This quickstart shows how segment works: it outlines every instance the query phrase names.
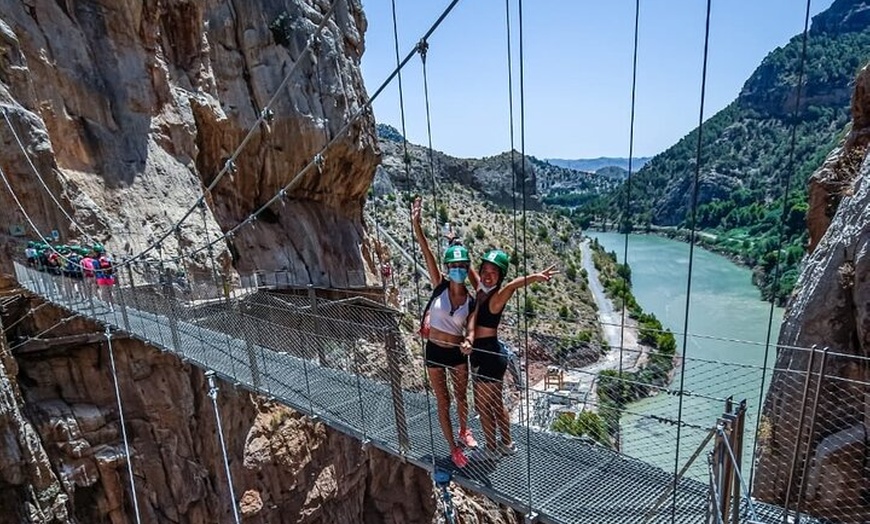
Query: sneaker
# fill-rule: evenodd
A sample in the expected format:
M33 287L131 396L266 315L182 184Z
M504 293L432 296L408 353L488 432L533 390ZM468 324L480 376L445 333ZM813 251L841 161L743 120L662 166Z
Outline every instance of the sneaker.
M460 443L467 448L477 448L478 444L474 437L470 429L465 429L460 431L459 436Z
M461 448L457 447L452 450L451 454L451 458L453 462L457 468L464 468L468 463L468 459L465 455Z
M485 447L479 447L471 452L468 457L469 460L475 462L490 462L495 461L501 458L501 454L496 450Z
M503 443L499 443L498 450L500 454L507 456L512 456L516 454L518 450L515 442L511 442L510 444L506 444L502 442Z

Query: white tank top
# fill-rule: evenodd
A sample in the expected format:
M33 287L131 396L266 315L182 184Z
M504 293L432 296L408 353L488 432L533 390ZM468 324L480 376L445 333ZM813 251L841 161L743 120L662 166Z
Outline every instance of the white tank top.
M449 289L445 289L433 302L430 308L429 313L430 317L429 321L430 327L434 328L446 333L461 336L464 334L464 330L467 319L470 313L470 295L466 297L466 301L454 311L452 308L449 297Z

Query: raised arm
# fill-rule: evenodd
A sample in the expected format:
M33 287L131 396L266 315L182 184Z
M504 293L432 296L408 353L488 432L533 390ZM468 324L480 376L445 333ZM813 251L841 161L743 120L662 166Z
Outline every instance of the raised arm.
M501 311L516 290L535 282L547 282L555 275L560 272L555 269L556 265L552 265L541 272L519 277L516 278L501 287L497 294L490 299L489 307L493 313L497 313Z
M421 198L417 196L412 205L411 218L414 234L423 254L429 274L431 283L433 287L438 285L441 281L443 277L438 266L436 259L422 230L421 221Z

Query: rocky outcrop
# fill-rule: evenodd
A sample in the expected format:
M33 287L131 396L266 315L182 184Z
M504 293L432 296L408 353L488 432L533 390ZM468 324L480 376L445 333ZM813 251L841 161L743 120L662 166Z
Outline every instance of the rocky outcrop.
M0 165L41 234L57 229L62 241L98 239L118 254L137 252L163 234L196 202L204 186L211 184L235 152L234 169L228 171L207 198L207 213L195 212L162 246L168 256L197 248L240 223L292 181L284 197L235 235L229 248L239 271L287 269L299 283L340 286L366 283L367 249L361 206L378 158L371 113L349 122L367 100L358 66L364 47L365 20L359 1L340 2L309 54L302 51L331 4L316 0L254 2L195 0L118 2L107 0L73 2L0 0L0 103L11 123L0 122ZM27 227L27 221L4 186L0 192L0 221ZM37 172L81 230L71 224L38 181ZM297 175L328 142L333 142L317 167ZM257 126L259 116L267 106L272 116Z
M809 183L809 207L807 221L809 236L808 250L812 252L828 229L832 219L843 197L850 194L853 190L854 182L870 144L870 74L867 65L858 76L852 97L851 110L853 117L851 130L841 145L829 154L824 163L812 176Z
M793 509L798 502L803 510L839 522L864 523L870 513L870 412L867 385L870 381L870 210L870 158L867 154L870 106L867 86L870 79L870 69L865 67L860 74L853 103L853 125L851 133L813 178L812 199L816 206L810 217L811 237L817 242L796 285L797 292L790 300L781 329L776 367L764 407L755 495L764 500L781 504L789 497ZM821 351L814 358L807 347L829 348L820 387L817 378L822 366ZM814 375L805 397L806 372L811 362ZM819 403L812 405L818 388Z
M0 436L17 446L0 446L0 500L3 504L0 523L43 522L135 522L127 465L106 341L16 354L16 360L4 352L3 366L18 365L0 376ZM218 404L238 508L244 522L315 524L348 523L430 523L437 520L432 482L427 473L287 408L219 382ZM135 340L121 339L112 342L142 522L232 522L231 504L207 381L201 370ZM485 524L518 523L521 519L512 511L457 488L456 504L463 521ZM46 306L15 325L9 336L13 339L54 326L66 314ZM72 319L50 331L53 336L100 331L98 326Z
M435 150L430 153L427 147L409 143L404 145L400 132L388 126L378 126L381 136L380 145L383 155L381 174L374 186L380 196L395 188L400 191L434 195L445 203L449 200L449 184L454 183L472 189L484 199L505 207L513 205L515 192L519 203L523 197L519 187L514 193L514 184L521 185L525 175L526 206L531 209L541 209L537 185L538 169L528 158L523 166L523 156L518 152L506 152L495 156L476 159L456 158ZM405 151L407 146L408 165L405 162Z

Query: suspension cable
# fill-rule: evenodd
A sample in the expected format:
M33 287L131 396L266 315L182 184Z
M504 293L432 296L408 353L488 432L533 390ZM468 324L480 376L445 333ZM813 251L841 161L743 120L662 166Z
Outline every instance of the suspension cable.
M806 62L811 0L807 0L806 5L802 38L802 45L794 109L792 113L791 123L792 127L791 131L788 162L785 170L786 178L782 206L781 218L778 225L778 240L776 252L776 261L774 269L773 288L773 294L769 310L763 365L762 384L766 378L766 372L771 346L771 341L773 330L773 322L781 271L781 252L785 239L785 226L788 210L788 197L790 192L792 175L794 167L796 143L797 121L802 96ZM757 450L760 421L763 399L763 387L759 391L759 398L756 409L756 419L755 438L753 444L753 458ZM753 487L755 470L754 466L750 472L750 487Z
M42 303L35 307L29 308L27 312L18 319L8 326L4 326L0 331L0 336L4 336L13 328L18 324L24 320L29 316L35 313L41 309L49 304L51 302L45 301Z
M227 173L235 170L235 163L244 148L262 124L271 120L273 116L271 106L275 103L299 65L302 61L302 57L310 51L314 42L322 32L334 12L339 0L334 0L331 4L295 62L291 66L271 97L263 108L243 139L225 162L215 178L209 183L198 198L176 222L155 241L141 251L130 258L124 263L130 263L141 258L169 237L175 229L179 227L198 207L200 201L204 199L207 194L212 192L219 182Z
M632 163L634 143L636 93L639 29L639 20L640 0L635 1L635 14L633 44L632 76L629 131L629 146L628 173L626 183L625 215L626 219L626 224L624 240L623 263L628 268L629 229L628 224L632 222L631 208ZM625 337L625 333L628 285L623 287L623 296L621 312L620 336L619 375L623 374L623 352Z
M524 70L524 17L523 0L518 0L519 59L519 88L520 110L520 139L521 149L520 153L521 165L520 189L522 193L522 243L523 249L522 264L524 276L528 274L527 235L526 171L525 140L525 107ZM527 446L531 441L531 418L529 389L530 385L529 318L524 309L523 321L524 337L524 352L526 359L525 379L526 385L526 440ZM531 449L526 452L527 461L528 517L533 516L533 494L531 478ZM524 305L528 304L528 286L523 286L523 299Z
M440 240L439 208L439 204L437 196L436 181L434 163L434 156L432 140L430 107L427 68L428 41L422 39L418 44L418 51L421 57L425 107L427 129L429 170L434 211L433 216L436 238ZM435 244L440 252L441 245L440 241Z
M508 92L509 114L510 158L510 164L512 188L512 214L513 236L513 256L518 257L518 239L517 172L515 165L515 148L514 113L512 40L510 6L510 0L505 0L506 53L507 58ZM515 293L513 298L517 314L517 339L521 338L522 310L520 306L520 293Z
M131 492L134 508L137 523L141 523L140 511L136 494L135 481L132 464L132 458L130 453L129 442L126 427L125 417L121 399L116 366L111 335L110 327L106 325L106 341L109 355L115 393L116 401L120 418L120 422L123 440L128 472L131 488Z
M79 314L74 313L60 319L56 323L40 332L34 337L30 337L26 340L15 345L10 347L9 350L11 352L27 344L30 340L39 338L49 332L62 325L63 325L72 320Z
M696 161L692 193L692 200L690 214L690 239L686 299L686 312L684 317L683 356L685 357L688 347L688 331L695 241L696 227L696 218L698 203L703 137L704 108L706 88L710 30L711 0L706 1L706 13L701 88L700 94L698 135L696 151ZM679 468L681 433L681 426L677 426L676 435L676 444L674 466L674 485L672 498L671 517L672 524L676 522L677 490L677 475ZM686 365L682 365L680 373L680 391L684 390ZM679 395L678 404L678 420L682 421L683 405L683 395Z
M417 51L415 46L405 57L369 99L353 114L349 120L315 156L309 163L305 166L286 184L267 201L253 212L244 220L217 238L191 251L190 256L194 255L217 243L231 238L245 226L253 223L261 213L274 204L286 198L288 191L295 187L299 182L312 168L321 166L323 161L323 153L332 147L344 133L351 129L354 123L364 114L369 111L373 103L398 74L401 69L405 67ZM444 10L439 18L429 29L423 38L427 38L437 29L459 0L455 0Z
M30 227L36 234L39 238L44 240L46 238L36 225L32 218L27 212L13 188L8 178L2 168L0 166L0 178L2 178L5 185L16 204L19 210L22 214ZM49 243L46 242L48 249L66 263L71 263L76 267L80 269L84 269L80 263L75 263L66 256L62 254L53 246Z
M60 211L70 222L72 226L80 231L93 243L97 240L86 232L83 227L72 217L58 200L50 189L39 171L34 164L10 119L8 113L6 106L2 107L3 117L15 140L18 147L24 155L28 165L36 176L40 184Z
M240 520L237 508L237 505L227 451L222 428L220 413L218 407L217 400L219 389L215 381L215 372L210 370L205 373L209 387L208 396L211 398L216 421L217 429L227 481L231 502L232 509L235 523L240 524Z
M398 71L397 73L402 142L403 152L403 161L406 183L406 194L411 195L412 186L410 168L411 159L409 155L404 104L403 83L401 74L396 7L395 0L391 0L393 29L395 57ZM416 298L415 302L417 319L421 316L421 299L420 276L416 266L417 256L417 244L414 238L413 225L410 220L412 209L408 206L410 232L409 236L413 261L411 269L415 288ZM424 373L427 388L426 399L430 444L430 455L433 472L436 468L434 452L435 447L434 428L431 405L431 400L429 392L432 388L429 379L428 372ZM421 334L419 338L421 351L425 359L425 342Z

